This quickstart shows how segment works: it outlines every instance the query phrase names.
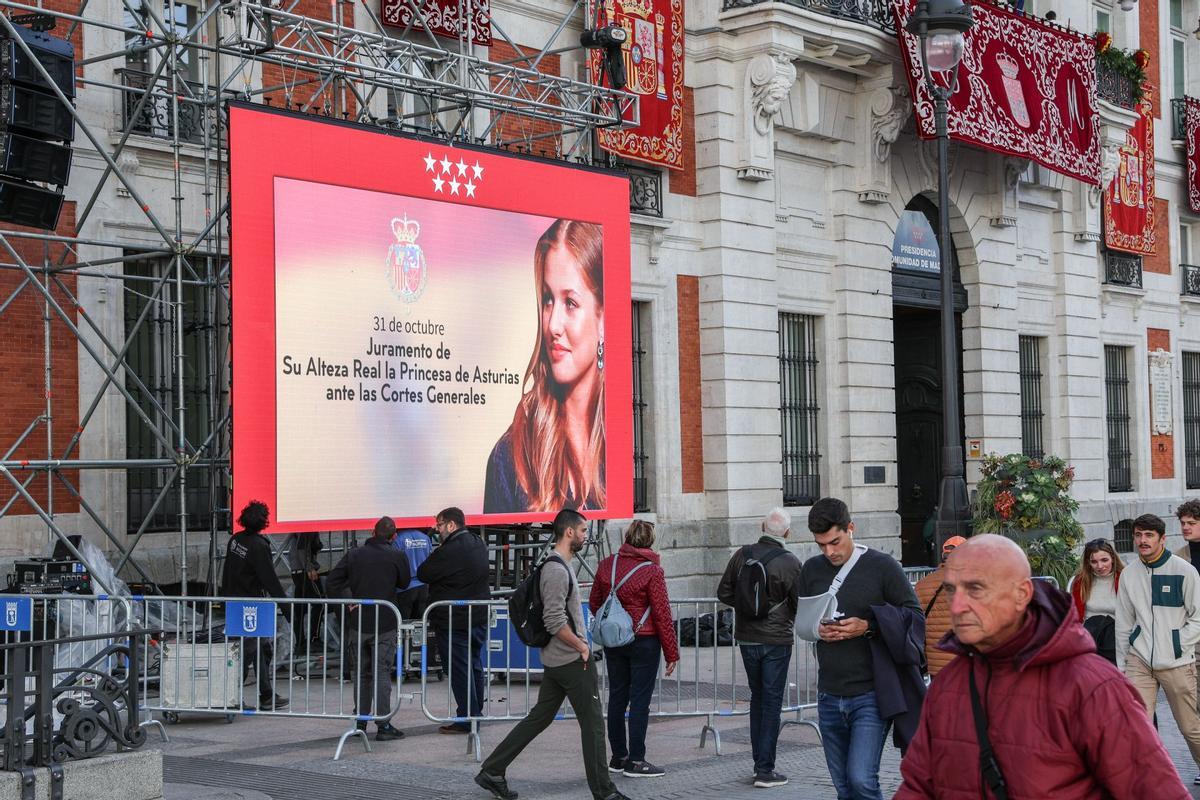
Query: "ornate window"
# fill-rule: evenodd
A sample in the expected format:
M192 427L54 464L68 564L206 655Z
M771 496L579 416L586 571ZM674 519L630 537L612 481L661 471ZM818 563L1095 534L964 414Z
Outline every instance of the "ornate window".
M1127 363L1129 348L1119 346L1105 345L1105 374L1108 477L1108 491L1113 492L1125 492L1133 490L1131 459L1129 384Z
M1019 336L1020 397L1021 401L1022 451L1024 455L1040 459L1044 456L1043 431L1042 380L1040 347L1042 339L1031 336Z
M816 347L817 316L781 313L779 319L780 396L783 479L783 499L786 506L809 505L820 497L819 410L817 394L817 371L819 364Z

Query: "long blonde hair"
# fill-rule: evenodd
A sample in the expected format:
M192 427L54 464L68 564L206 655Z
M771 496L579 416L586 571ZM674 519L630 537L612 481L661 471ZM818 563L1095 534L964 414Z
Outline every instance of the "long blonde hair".
M578 459L571 450L567 437L564 401L565 389L552 378L541 322L541 302L547 256L554 247L564 246L582 267L584 282L596 298L598 309L603 309L603 268L601 227L590 223L560 219L555 221L539 239L534 253L535 285L539 321L535 345L523 382L524 393L515 412L511 429L511 442L517 481L527 497L530 511L552 511L563 508L570 499L579 507L603 508L606 504L606 490L602 472L605 460L604 387L603 375L598 376L587 407L591 422L591 432L586 451ZM574 497L569 496L570 487L574 487Z

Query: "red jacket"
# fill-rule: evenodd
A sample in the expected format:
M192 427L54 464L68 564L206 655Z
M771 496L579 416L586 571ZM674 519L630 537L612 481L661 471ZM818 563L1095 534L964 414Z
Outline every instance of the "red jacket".
M1095 798L1122 800L1185 800L1190 797L1132 686L1114 666L1096 654L1093 640L1075 617L1070 597L1041 581L1034 581L1035 595L1028 612L1033 617L1013 640L1030 637L1016 652L1006 654L1004 645L989 658L958 642L952 631L939 645L960 655L938 674L926 698L920 725L901 765L903 783L893 800L979 800L984 797L979 769L979 752L968 687L968 670L975 669L976 684L989 715L989 735L1012 800L1079 800Z
M1076 578L1070 584L1069 589L1072 599L1074 608L1081 622L1085 620L1086 599L1082 597L1082 588L1081 581ZM1119 589L1120 573L1118 572L1113 577L1113 587L1114 595Z
M645 623L636 631L638 636L659 636L665 660L669 663L680 659L665 579L665 575L660 565L659 554L649 549L636 548L625 542L616 555L606 558L598 565L589 600L590 609L594 613L601 607L611 591L613 558L617 558L616 583L620 583L625 574L641 563L649 562L652 566L640 569L618 592L618 599L636 626L648 607L652 610Z

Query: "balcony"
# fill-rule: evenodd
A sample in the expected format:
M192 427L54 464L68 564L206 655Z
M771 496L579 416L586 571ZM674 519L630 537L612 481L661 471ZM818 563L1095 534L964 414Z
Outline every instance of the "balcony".
M1180 269L1182 276L1182 293L1187 296L1192 297L1200 297L1200 266L1184 264L1180 264Z
M173 139L173 122L178 122L178 135L181 142L203 145L207 133L209 142L217 142L219 114L197 101L203 96L204 88L199 84L180 80L183 86L176 113L176 106L172 99L170 75L159 76L156 81L153 74L131 69L117 69L116 73L122 87L122 127L135 134L165 139ZM149 90L149 95L139 110L138 105Z
M1112 250L1103 250L1105 265L1105 284L1140 289L1142 288L1142 258L1136 255Z
M661 218L663 214L662 171L625 165L624 169L630 181L630 213Z
M1186 137L1186 105L1187 97L1171 99L1171 138L1174 140L1184 140Z
M871 26L884 32L894 34L896 30L890 3L885 0L778 0L784 4ZM776 0L723 0L722 10L727 10L748 7Z
M1097 84L1097 94L1099 98L1107 102L1125 109L1134 109L1136 103L1135 84L1131 79L1112 70L1098 62L1096 66Z

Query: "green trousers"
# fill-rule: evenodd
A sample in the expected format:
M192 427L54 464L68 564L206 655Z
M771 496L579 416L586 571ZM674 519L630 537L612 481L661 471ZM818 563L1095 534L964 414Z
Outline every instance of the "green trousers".
M503 776L511 762L540 734L553 722L565 697L570 703L580 727L583 761L589 787L594 798L602 800L617 791L607 770L604 718L601 707L597 681L597 663L576 661L564 666L545 668L536 703L524 719L517 724L481 765L482 771L492 775Z

